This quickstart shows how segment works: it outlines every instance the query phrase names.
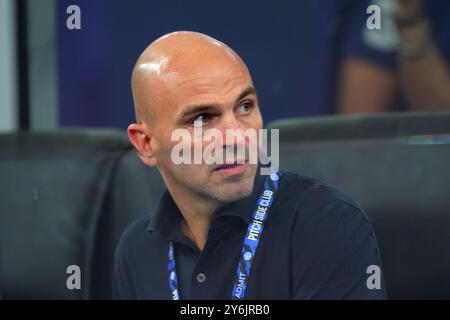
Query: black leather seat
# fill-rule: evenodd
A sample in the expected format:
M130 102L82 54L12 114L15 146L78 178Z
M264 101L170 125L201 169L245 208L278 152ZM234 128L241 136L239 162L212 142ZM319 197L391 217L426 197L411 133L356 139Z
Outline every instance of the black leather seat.
M98 231L96 243L97 247L96 256L94 257L93 270L98 278L92 282L91 298L112 298L112 271L114 255L116 247L122 233L130 223L139 218L150 215L158 203L160 198L166 187L159 173L156 169L145 166L138 157L134 149L129 145L126 152L122 155L118 162L111 181L110 187L104 201L105 204L103 212L98 224Z
M379 244L384 266L386 287L389 298L450 298L450 221L450 113L405 113L347 117L337 116L335 121L330 117L309 119L291 119L272 123L270 127L280 129L280 169L298 172L324 180L341 188L350 194L362 205L373 225Z
M38 299L48 298L71 299L110 298L112 265L115 246L122 231L135 218L150 213L164 187L158 172L145 166L139 161L124 132L117 130L61 130L57 132L20 133L0 135L0 216L1 246L0 287L3 298ZM68 265L78 265L81 269L81 290L68 290L66 284Z

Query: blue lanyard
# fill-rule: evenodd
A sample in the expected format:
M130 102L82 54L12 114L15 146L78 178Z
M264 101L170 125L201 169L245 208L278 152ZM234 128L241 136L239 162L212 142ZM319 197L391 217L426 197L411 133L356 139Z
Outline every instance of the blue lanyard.
M245 295L247 286L247 282L250 275L252 264L263 230L264 224L266 220L276 192L279 186L279 177L276 173L272 173L265 181L263 191L260 195L255 209L253 212L252 221L249 225L244 240L241 252L241 257L237 267L236 279L233 285L232 294L232 299L235 300L243 299ZM172 300L180 300L180 294L178 288L178 281L177 277L173 242L171 241L169 245L168 256L168 262L169 284L172 296L171 297Z

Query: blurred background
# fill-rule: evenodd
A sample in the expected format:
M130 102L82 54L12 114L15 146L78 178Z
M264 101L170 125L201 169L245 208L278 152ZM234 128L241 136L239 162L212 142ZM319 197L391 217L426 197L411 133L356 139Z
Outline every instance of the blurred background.
M0 34L1 38L1 94L0 129L4 130L85 126L125 128L134 119L130 83L131 70L139 54L151 42L165 33L177 30L191 30L205 33L226 43L238 52L248 65L259 93L262 111L266 122L279 118L346 113L358 113L417 110L445 110L450 108L449 75L450 47L450 2L443 0L417 1L397 1L311 0L275 2L239 1L216 2L198 1L153 1L135 0L129 3L118 0L38 0L1 0ZM381 29L368 29L366 23L371 14L365 12L370 4L377 4L381 9ZM66 11L71 4L80 7L80 29L69 29L66 24L72 13ZM420 55L421 46L433 46L433 52L421 58L400 58L407 55ZM398 10L394 10L394 4L400 4Z
M343 188L362 204L374 226L384 263L386 285L389 298L450 298L450 0L372 0L229 1L177 0L0 0L0 297L26 299L45 298L68 299L112 298L110 280L115 246L124 228L136 218L149 214L165 187L157 171L143 166L129 143L124 129L135 119L130 84L131 71L138 56L149 43L166 33L178 30L198 31L218 39L233 48L247 63L258 91L260 107L267 127L280 129L280 169L308 174ZM82 273L82 289L68 289L66 267L78 265Z

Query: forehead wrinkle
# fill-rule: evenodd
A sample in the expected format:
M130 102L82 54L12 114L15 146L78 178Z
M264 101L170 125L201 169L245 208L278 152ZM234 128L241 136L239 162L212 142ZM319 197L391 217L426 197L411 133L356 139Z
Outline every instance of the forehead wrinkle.
M192 96L191 99L183 100L180 105L178 109L179 110L178 114L182 114L186 109L195 106L209 106L221 109L226 108L230 105L233 105L238 102L238 99L242 99L241 95L249 88L253 88L253 85L251 83L246 86L238 87L231 86L225 91L218 94L216 91L213 91L211 95L210 92L198 92L198 94Z
M199 101L199 103L221 103L228 104L235 101L236 97L235 96L227 97L231 94L236 90L243 90L246 88L240 88L235 86L234 83L235 81L228 79L226 84L209 83L207 82L203 84L194 84L187 82L186 89L188 91L192 94L189 101ZM222 97L223 97L231 101L223 101ZM249 86L253 85L250 82L248 85ZM239 92L235 94L239 94Z
M173 86L180 87L184 87L187 89L192 89L195 91L202 91L205 89L220 87L218 88L225 88L231 86L236 82L240 82L242 80L249 80L250 84L252 84L252 81L249 75L244 70L236 72L236 69L230 69L225 72L216 72L216 75L212 74L201 74L194 77L191 73L188 77L180 76L177 83L173 83ZM238 73L234 75L233 73Z

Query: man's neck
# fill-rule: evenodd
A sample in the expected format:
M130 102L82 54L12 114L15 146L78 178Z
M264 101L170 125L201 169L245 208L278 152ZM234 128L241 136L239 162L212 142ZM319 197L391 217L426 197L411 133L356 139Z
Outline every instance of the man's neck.
M220 206L220 203L205 199L195 194L184 192L180 193L176 190L172 188L172 190L169 189L173 199L181 213L184 219L181 221L180 227L183 234L193 241L196 246L202 251L206 243L210 223L214 214Z

